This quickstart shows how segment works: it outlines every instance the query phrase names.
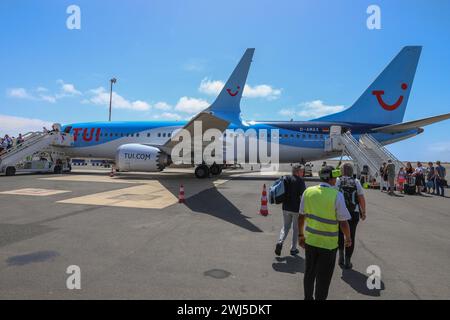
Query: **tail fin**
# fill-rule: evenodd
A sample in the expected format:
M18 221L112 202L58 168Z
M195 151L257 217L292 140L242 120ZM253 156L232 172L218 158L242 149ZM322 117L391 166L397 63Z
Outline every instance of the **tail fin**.
M222 90L211 106L205 111L210 112L219 117L231 122L237 123L241 123L240 115L241 111L240 107L240 103L252 59L255 49L253 48L247 49Z
M341 112L316 119L316 121L331 121L354 122L380 124L384 125L398 123L402 123L407 104L422 48L421 46L406 46L400 52L361 96L351 107Z

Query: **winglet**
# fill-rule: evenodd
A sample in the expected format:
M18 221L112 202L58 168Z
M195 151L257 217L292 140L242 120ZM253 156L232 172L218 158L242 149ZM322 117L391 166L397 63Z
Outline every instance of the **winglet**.
M240 113L241 115L240 103L244 89L247 77L255 49L253 48L247 49L222 90L212 105L204 111L211 113L217 117L224 119L233 123L241 123Z

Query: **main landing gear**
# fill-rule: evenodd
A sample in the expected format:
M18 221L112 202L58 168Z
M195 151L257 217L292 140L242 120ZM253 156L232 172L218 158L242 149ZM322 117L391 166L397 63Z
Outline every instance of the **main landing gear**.
M222 166L220 165L214 164L210 166L208 166L205 164L201 164L196 167L195 171L195 175L197 178L202 179L206 178L210 176L210 174L214 176L220 175L222 171Z

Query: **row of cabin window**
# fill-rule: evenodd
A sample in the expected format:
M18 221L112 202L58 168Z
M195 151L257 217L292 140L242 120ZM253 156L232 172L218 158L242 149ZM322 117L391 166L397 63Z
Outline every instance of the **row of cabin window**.
M319 134L307 134L309 135L303 134L295 134L297 135L292 134L288 135L289 134L280 134L279 138L295 138L295 137L299 139L299 138L306 139L307 135L309 139L315 138L313 139L319 139L317 138L323 139L324 137L324 135L323 134L317 135ZM264 134L263 135L262 133L261 138L264 138ZM233 134L230 134L230 137L233 137ZM268 134L267 137L270 138L270 134ZM224 137L226 137L226 134L224 134Z
M120 133L106 133L98 135L101 137L114 137L112 136L119 137L125 137L123 136L130 137L135 137L133 136L139 137L140 135L139 133L133 134L135 133L126 133L128 134ZM160 137L171 137L171 133L158 133L157 136ZM150 137L151 133L147 133L147 137ZM78 136L81 134L79 133L76 135Z
M105 134L101 134L98 136L102 137L101 136L107 137L108 136L112 137L114 136L119 137L119 135L122 137L126 136L127 137L134 137L134 133L126 133L128 134L120 133L109 133L111 134L106 133ZM307 134L295 134L297 135L292 134L288 135L289 134L280 134L279 138L301 138L306 139ZM313 134L308 134L308 138L311 139L311 138L318 139L318 138L323 139L325 135L321 134L320 135L316 134L312 135ZM160 137L171 137L171 133L167 133L158 133L157 136ZM138 133L136 133L136 137L138 137L141 135ZM147 133L147 137L149 137L152 135L149 133ZM233 137L233 134L230 134L230 137ZM261 137L264 138L264 134L262 134ZM270 134L268 134L268 138L270 138ZM225 132L224 137L226 137L226 133Z

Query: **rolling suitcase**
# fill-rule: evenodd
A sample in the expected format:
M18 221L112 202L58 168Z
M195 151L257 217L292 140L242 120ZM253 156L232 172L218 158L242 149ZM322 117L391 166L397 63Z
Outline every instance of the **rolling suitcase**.
M406 178L406 182L404 186L404 190L405 194L411 195L415 195L416 193L416 180L414 176L410 175L409 174Z
M412 184L405 184L404 186L404 190L405 194L411 195L415 195L416 193L416 188L415 184L411 185Z

